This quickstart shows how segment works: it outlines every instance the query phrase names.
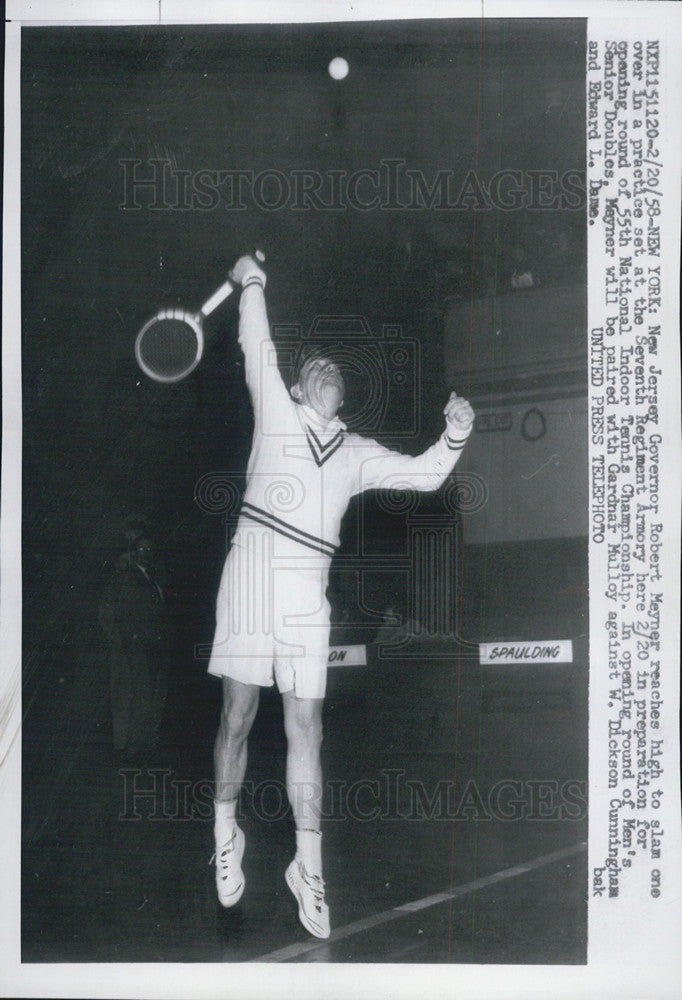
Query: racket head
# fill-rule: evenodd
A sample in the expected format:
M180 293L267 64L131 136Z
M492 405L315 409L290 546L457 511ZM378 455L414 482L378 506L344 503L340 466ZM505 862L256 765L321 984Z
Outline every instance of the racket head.
M200 316L178 309L166 309L161 311L145 323L137 335L135 343L135 354L138 365L148 377L158 382L167 383L177 382L188 376L200 362L204 348L204 337Z

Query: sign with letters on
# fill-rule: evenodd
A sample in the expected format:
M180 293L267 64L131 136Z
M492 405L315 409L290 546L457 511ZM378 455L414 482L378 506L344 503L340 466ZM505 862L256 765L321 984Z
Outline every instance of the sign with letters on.
M350 645L348 646L335 646L330 648L328 660L328 666L332 667L341 666L364 666L367 664L366 649L366 645Z
M571 640L523 640L521 641L483 643L479 644L479 659L481 665L508 664L520 663L524 664L533 663L573 663L573 649Z

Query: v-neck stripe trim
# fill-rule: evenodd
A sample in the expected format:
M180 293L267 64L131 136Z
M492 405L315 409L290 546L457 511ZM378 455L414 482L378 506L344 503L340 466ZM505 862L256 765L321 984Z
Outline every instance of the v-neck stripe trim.
M326 461L333 456L343 443L343 432L339 431L337 435L329 442L325 446L321 446L317 438L312 429L306 426L306 438L313 457L318 467L324 465Z

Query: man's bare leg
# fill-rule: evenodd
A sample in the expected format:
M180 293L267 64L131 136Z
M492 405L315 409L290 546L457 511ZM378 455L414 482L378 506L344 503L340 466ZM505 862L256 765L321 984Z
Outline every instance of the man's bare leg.
M290 691L283 695L284 723L287 740L286 780L288 797L292 808L297 832L309 832L315 834L314 842L319 842L320 822L322 807L322 772L320 754L322 739L322 699L299 699Z
M242 897L244 882L241 864L244 847L244 835L235 822L239 792L245 776L247 761L247 741L258 707L260 688L256 685L248 685L228 677L223 677L223 704L214 747L215 782L215 817L214 828L216 848L216 882L220 901L225 907L233 906Z
M324 884L322 878L321 840L320 823L322 804L322 775L320 754L322 739L322 699L297 699L291 691L283 695L284 721L287 740L287 760L286 773L287 791L296 826L296 857L286 870L286 881L299 903L299 917L304 926L317 937L325 938L329 936L329 913L324 898Z
M215 781L216 779L215 798L218 803L229 802L237 799L245 774L247 762L247 740L258 708L260 689L257 685L246 684L228 677L223 677L223 703L214 748Z

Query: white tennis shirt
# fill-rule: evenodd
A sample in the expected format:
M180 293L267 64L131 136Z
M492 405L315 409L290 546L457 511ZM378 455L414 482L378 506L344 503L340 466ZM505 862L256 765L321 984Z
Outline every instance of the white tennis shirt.
M345 424L337 417L325 425L313 410L292 400L279 372L274 344L271 339L263 289L257 282L244 287L240 299L239 342L245 358L245 376L253 405L255 426L247 473L247 483L237 530L258 525L273 532L273 555L309 565L328 565L339 542L341 520L353 495L369 489L435 491L443 482L458 461L470 430L451 437L447 427L438 440L422 454L413 457L387 448L372 439L348 432Z

